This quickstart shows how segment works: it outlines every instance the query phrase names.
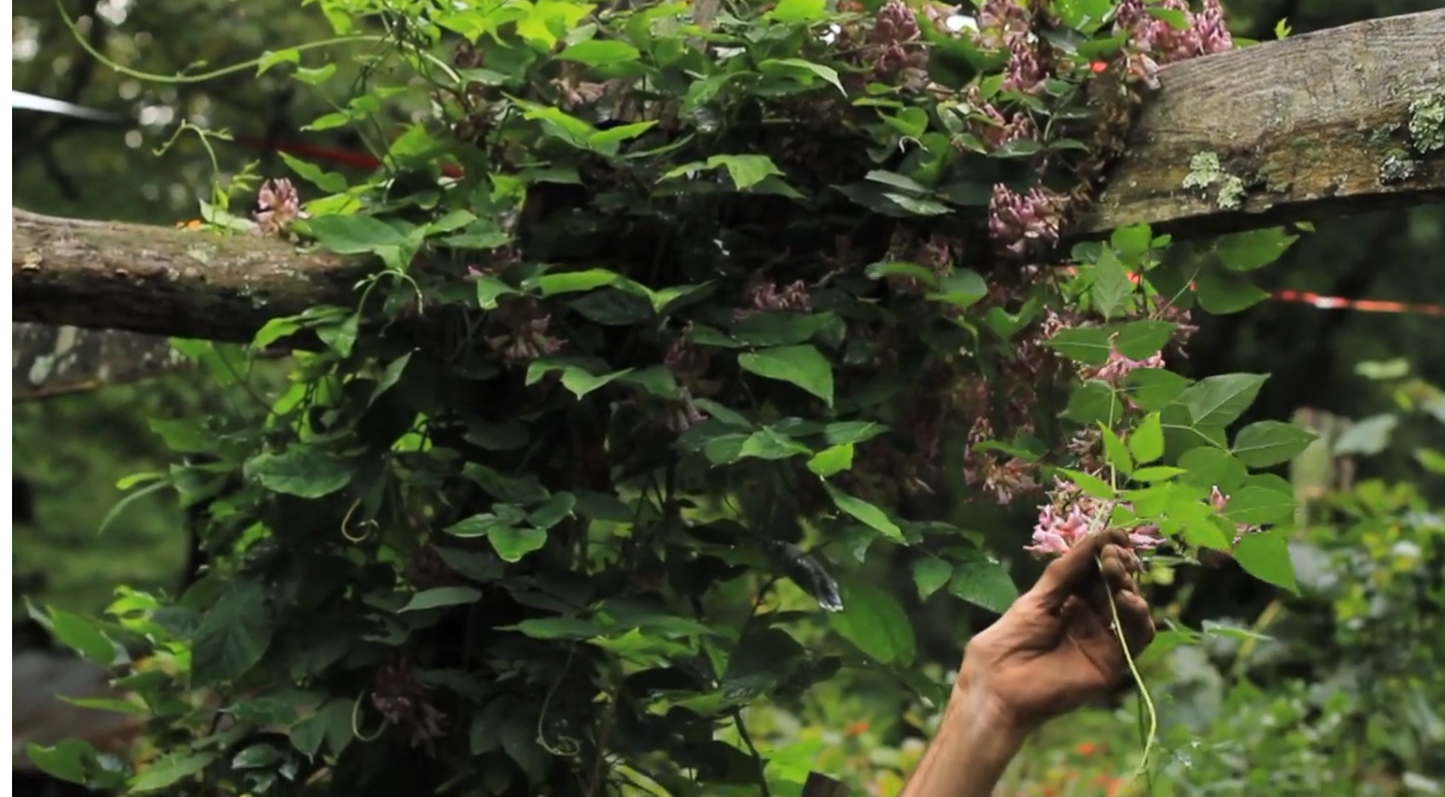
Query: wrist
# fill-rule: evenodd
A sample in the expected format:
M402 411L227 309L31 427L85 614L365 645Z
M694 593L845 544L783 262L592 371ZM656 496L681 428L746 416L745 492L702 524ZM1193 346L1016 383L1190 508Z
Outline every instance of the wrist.
M901 797L987 797L992 794L1014 757L1021 749L1025 736L986 692L960 678L956 683L937 732Z
M1020 719L1015 711L998 695L986 674L965 663L955 680L945 721L970 724L1001 740L1016 750L1036 728Z

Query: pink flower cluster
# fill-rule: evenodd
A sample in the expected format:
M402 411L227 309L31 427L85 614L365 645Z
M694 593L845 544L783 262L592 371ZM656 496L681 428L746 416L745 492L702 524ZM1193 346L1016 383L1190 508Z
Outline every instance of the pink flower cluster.
M1041 556L1062 554L1087 537L1108 527L1113 504L1083 495L1072 483L1056 479L1056 488L1050 493L1053 500L1042 508L1029 545L1024 547L1026 551ZM1147 550L1155 548L1162 542L1157 526L1143 525L1129 531L1129 539L1134 549Z
M807 285L799 279L780 289L777 283L769 281L759 283L751 289L749 296L751 306L739 309L734 311L734 319L739 320L763 311L786 311L790 310L807 311L811 306L811 296Z
M388 724L411 729L410 742L413 747L422 746L432 755L434 740L444 735L446 718L434 704L410 663L402 659L381 664L375 673L370 694L370 703L386 720Z
M534 299L526 298L504 297L488 319L500 330L500 334L486 336L487 345L509 365L520 365L560 350L564 341L549 334L550 315L542 313L541 309Z
M1029 33L1030 23L1033 12L1028 6L1032 4L1032 0L986 0L978 10L976 40L980 47L991 49L1001 49L1008 46L1016 39L1026 39Z
M986 121L982 121L974 126L974 133L989 149L997 149L1016 140L1039 140L1040 133L1035 122L1026 112L1016 111L1007 119L993 104L979 101L977 88L971 86L967 92L969 101L977 111L986 117Z
M911 8L901 0L889 0L880 9L875 18L873 28L866 33L866 40L876 53L873 63L874 78L887 83L912 85L920 82L928 65L928 49L919 46L920 31L917 19Z
M1026 94L1037 94L1044 90L1048 76L1038 57L1032 44L1025 37L1015 37L1009 41L1009 59L1005 67L1001 88L1005 91L1015 91Z
M301 209L299 195L296 189L289 179L279 178L264 181L259 189L257 202L258 210L252 214L256 226L254 230L259 234L271 237L280 237L289 223L299 218L306 218L306 213Z
M1117 10L1115 20L1115 32L1128 31L1132 48L1148 56L1161 65L1200 56L1228 51L1232 46L1232 38L1225 24L1223 10L1219 0L1205 0L1201 11L1193 13L1187 0L1164 0L1146 5L1145 0L1121 0ZM1187 21L1186 27L1179 29L1149 13L1148 6L1182 13Z
M1030 544L1023 549L1038 556L1057 555L1064 553L1085 538L1108 527L1109 518L1102 515L1111 511L1111 504L1083 495L1074 484L1056 479L1056 488L1051 493L1051 502L1041 508ZM1129 539L1135 549L1152 550L1164 542L1156 524L1143 524L1129 530ZM1229 498L1216 487L1212 487L1209 500L1212 508L1221 515L1226 509ZM1253 527L1236 523L1236 533L1231 543L1236 543L1246 534L1254 531ZM1127 509L1129 504L1119 504Z
M969 444L965 452L964 480L991 495L1000 506L1010 504L1020 494L1032 492L1040 487L1036 480L1037 464L1019 457L1006 457L994 451L976 451L975 446L994 437L992 425L984 414L976 417L968 437Z
M991 237L997 242L1006 242L1005 248L1013 254L1024 255L1030 243L1051 244L1059 238L1065 198L1038 185L1023 193L1016 192L1001 184L995 184L989 205L988 224Z
M1165 367L1163 355L1158 352L1143 360L1134 360L1120 353L1117 349L1112 349L1105 364L1085 370L1084 378L1100 380L1116 387L1120 386L1132 371L1139 369L1156 369Z

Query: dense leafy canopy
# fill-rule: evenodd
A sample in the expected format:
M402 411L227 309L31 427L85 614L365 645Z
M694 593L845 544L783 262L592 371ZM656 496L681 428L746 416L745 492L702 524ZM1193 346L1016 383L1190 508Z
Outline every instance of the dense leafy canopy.
M165 426L164 438L189 460L152 479L207 507L210 572L177 600L125 591L103 622L52 611L44 620L84 657L126 671L121 683L140 696L162 753L137 771L109 766L73 744L31 754L54 775L140 791L376 793L603 794L604 785L630 782L676 794L754 794L766 770L742 711L763 701L786 702L847 669L884 674L936 699L899 597L853 576L868 557L905 548L917 586L1000 612L1017 593L1003 561L1025 546L989 551L976 531L898 510L952 470L988 501L1043 506L1031 550L1046 554L1107 523L1125 526L1164 563L1227 550L1257 579L1294 590L1296 578L1278 525L1295 515L1294 488L1266 470L1301 454L1314 438L1287 423L1238 424L1267 377L1232 373L1192 381L1164 367L1191 328L1189 311L1236 312L1264 295L1246 279L1295 240L1274 229L1220 240L1209 258L1168 259L1169 240L1135 226L1065 252L1058 241L1119 152L1156 60L1195 56L1221 44L1210 12L1105 0L983 4L975 30L934 6L785 0L768 6L726 5L710 20L685 3L608 7L559 0L454 6L319 0L341 44L366 45L350 99L309 127L354 129L384 144L384 169L361 181L288 157L304 189L242 175L203 204L204 234L273 234L377 262L354 307L322 307L261 329L253 348L294 336L321 344L297 356L288 391L256 413ZM260 71L324 87L338 68L300 46L261 57ZM190 340L182 349L218 372L236 372L244 351ZM766 769L773 794L796 793L797 772ZM261 211L248 220L233 203L259 186ZM394 104L427 109L397 123Z

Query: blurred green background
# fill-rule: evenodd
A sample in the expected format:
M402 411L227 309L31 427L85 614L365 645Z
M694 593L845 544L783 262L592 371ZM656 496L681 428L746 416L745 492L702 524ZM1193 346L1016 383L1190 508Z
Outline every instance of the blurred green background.
M1171 648L1168 635L1151 649L1144 666L1163 724L1152 780L1153 794L1445 795L1445 463L1445 355L1439 317L1322 310L1300 304L1266 302L1234 316L1202 319L1187 361L1171 364L1193 376L1245 370L1273 374L1245 422L1292 418L1324 432L1326 442L1296 463L1293 476L1309 502L1309 515L1293 535L1302 596L1277 595L1233 568L1150 573L1151 594L1161 618L1215 631L1201 644ZM285 175L275 155L214 141L214 155L193 135L156 154L181 121L271 140L293 139L354 150L363 144L354 134L296 132L330 107L327 97L278 75L255 78L252 69L201 83L161 84L119 74L85 54L49 0L14 3L14 88L129 115L138 122L113 128L27 112L14 112L14 203L25 209L58 215L170 225L197 216L196 198L255 158L264 177ZM183 512L164 494L135 501L97 533L122 494L115 483L129 474L167 468L169 455L147 421L228 410L228 391L197 370L140 384L16 405L12 443L16 476L35 496L35 518L14 528L14 594L75 610L99 611L117 584L169 589L180 578L186 547ZM134 70L171 75L199 63L201 72L331 34L319 14L290 0L87 0L62 2L93 46ZM836 681L793 705L755 708L750 718L775 767L822 770L846 778L860 794L895 795L935 716L894 683L860 677ZM1445 209L1438 205L1322 223L1260 277L1261 286L1359 298L1445 303ZM1008 795L1122 794L1139 752L1135 697L1125 687L1115 703L1056 722L1021 756ZM1445 6L1424 0L1236 0L1227 2L1235 35L1270 40L1278 20L1287 18L1295 33ZM940 680L955 666L968 633L989 618L942 594L919 602L906 566L876 557L867 575L910 600L921 654L935 661ZM953 514L955 522L986 532L998 551L1016 551L1027 538L1031 520L944 496L903 512ZM1038 568L1019 554L1015 579L1027 585Z

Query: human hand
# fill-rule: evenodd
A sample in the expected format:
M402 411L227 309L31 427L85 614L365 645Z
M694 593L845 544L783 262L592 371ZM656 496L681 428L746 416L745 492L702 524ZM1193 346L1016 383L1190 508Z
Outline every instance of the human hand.
M1067 713L1104 694L1128 671L1128 664L1114 627L1108 595L1111 594L1131 657L1141 653L1153 639L1155 631L1147 603L1139 593L1133 575L1141 565L1130 547L1127 533L1115 528L1089 537L1049 564L1035 586L1017 599L999 620L969 642L956 688L970 695L970 702L993 715L990 719L1020 733L1028 733L1049 719Z

